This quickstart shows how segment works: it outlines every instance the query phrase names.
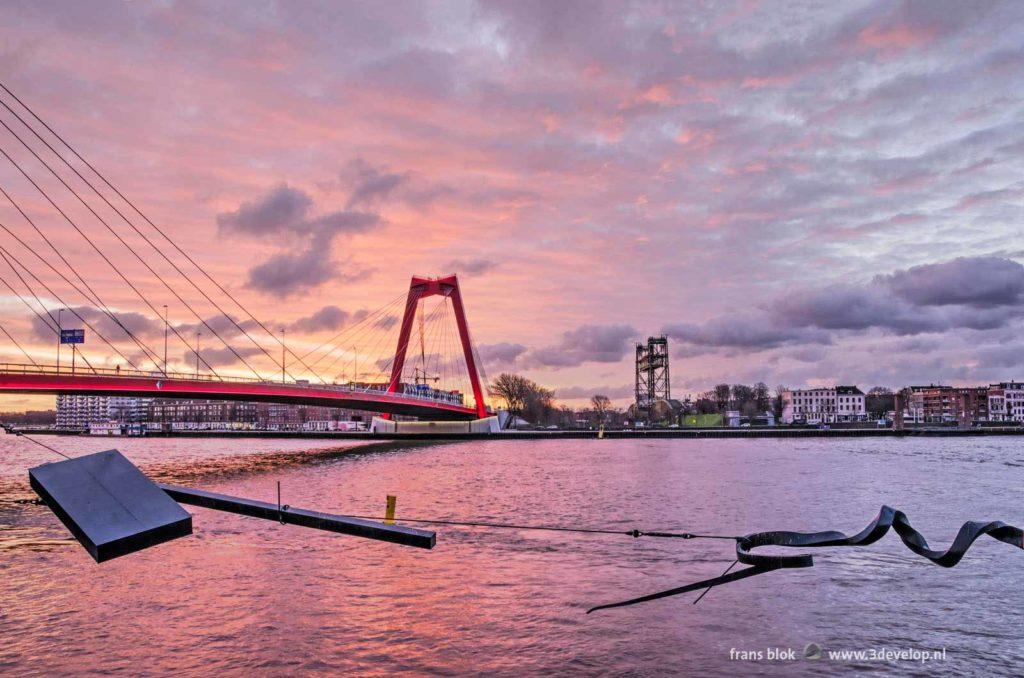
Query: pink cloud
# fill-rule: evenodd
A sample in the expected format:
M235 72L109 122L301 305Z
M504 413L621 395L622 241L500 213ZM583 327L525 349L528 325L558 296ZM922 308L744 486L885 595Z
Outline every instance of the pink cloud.
M400 293L411 275L451 261L499 263L466 283L474 333L481 344L556 347L562 334L587 324L625 324L643 333L670 322L701 322L728 306L747 306L811 279L853 279L947 257L949 249L1003 248L1018 235L1019 130L1020 102L1004 93L1016 61L1006 46L1024 35L1018 10L1010 5L991 16L979 10L828 6L788 15L753 2L727 7L647 4L629 13L616 3L485 3L456 18L427 3L400 8L390 3L324 13L311 6L260 14L246 6L130 3L113 10L69 10L61 21L43 6L23 5L10 10L6 79L234 291L265 316L292 323L321 307L374 308ZM312 250L307 237L282 227L268 237L217 233L216 218L284 183L306 193L315 206L310 218L346 210L358 181L345 170L357 158L395 182L372 185L359 209L378 215L374 226ZM16 176L3 167L0 182L14 186L31 214L68 239L69 257L118 305L133 311L139 303ZM269 274L309 273L306 286L287 307L246 284L253 266L290 252ZM760 367L739 357L710 366L682 362L673 371L686 380ZM591 383L584 364L560 369L530 368L554 386ZM349 262L366 277L340 276L323 262ZM18 214L0 201L0 219L25 227ZM985 246L968 226L985 223ZM967 35L974 42L968 59L961 48ZM925 74L918 59L925 48L930 62Z
M885 52L897 52L923 46L934 40L937 34L937 30L923 26L900 25L896 26L872 25L863 29L857 36L859 44L865 47Z

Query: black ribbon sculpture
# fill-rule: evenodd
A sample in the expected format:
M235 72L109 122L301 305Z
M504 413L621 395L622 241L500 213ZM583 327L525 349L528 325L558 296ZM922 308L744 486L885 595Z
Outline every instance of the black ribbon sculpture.
M751 567L702 581L628 600L594 607L586 612L627 606L729 583L778 569L812 567L814 558L808 554L786 555L759 555L752 552L756 548L765 546L802 547L863 546L877 542L892 528L911 551L942 567L953 567L961 560L971 546L980 536L986 535L1024 550L1024 530L999 521L983 522L971 521L964 523L950 547L944 552L931 549L923 535L913 528L904 512L883 505L877 518L854 537L835 531L808 533L785 531L759 532L736 538L736 560Z

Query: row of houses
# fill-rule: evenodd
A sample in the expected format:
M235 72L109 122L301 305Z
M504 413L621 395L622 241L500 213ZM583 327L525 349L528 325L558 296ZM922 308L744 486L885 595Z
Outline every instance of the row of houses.
M886 412L886 417L900 423L973 425L982 422L1024 423L1024 382L1003 382L986 386L956 387L943 385L907 386L894 395L891 411ZM786 390L781 393L782 405L781 423L786 424L819 424L868 421L869 416L866 404L867 396L856 386L837 386L833 387Z
M957 423L963 425L970 425L976 422L1024 422L1024 382L1003 382L987 386L967 387L955 387L942 385L910 386L901 391L897 416L904 423Z
M196 399L192 400L89 395L58 395L57 399L56 424L57 428L108 433L153 430L290 430L315 431L352 430L364 428L371 421L373 413L356 410L287 404L244 402Z

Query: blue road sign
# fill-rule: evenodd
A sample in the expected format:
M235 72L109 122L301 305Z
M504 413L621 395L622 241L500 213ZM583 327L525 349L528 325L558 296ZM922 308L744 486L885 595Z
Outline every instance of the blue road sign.
M60 344L84 344L85 340L85 329L60 329Z

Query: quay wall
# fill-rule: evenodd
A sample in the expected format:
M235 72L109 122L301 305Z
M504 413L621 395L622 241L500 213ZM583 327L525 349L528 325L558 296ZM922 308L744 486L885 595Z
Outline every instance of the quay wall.
M942 428L917 428L898 430L888 428L810 429L778 427L774 428L719 428L701 429L644 429L606 430L603 434L604 439L636 439L777 438L927 437L962 437L1024 435L1024 427L987 427L964 429L946 427ZM599 432L595 430L560 430L477 432L432 431L428 428L420 431L372 432L249 431L183 431L147 433L145 437L309 439L365 440L467 440L471 439L510 440L599 439ZM88 435L59 429L25 429L25 433L31 435Z

